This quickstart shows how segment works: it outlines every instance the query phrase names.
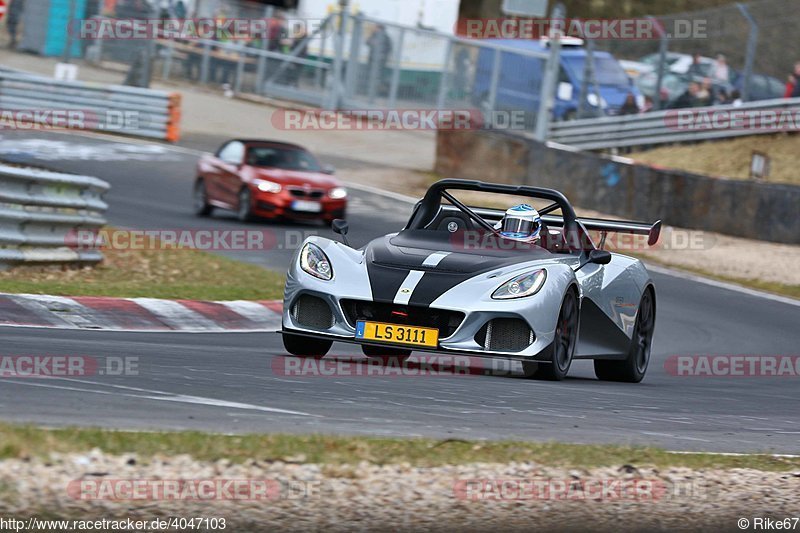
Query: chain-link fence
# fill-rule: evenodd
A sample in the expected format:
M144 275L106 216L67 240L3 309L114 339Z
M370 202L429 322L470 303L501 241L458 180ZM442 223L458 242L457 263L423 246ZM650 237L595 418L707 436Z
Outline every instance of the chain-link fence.
M150 39L79 39L81 55L94 64L123 71L127 84L147 86L151 80L185 81L220 88L231 93L253 94L300 101L321 107L357 109L476 109L481 111L488 125L513 112L531 132L543 108L550 121L621 113L628 100L636 101L632 112L676 106L692 81L709 82L717 103L783 97L786 80L800 54L792 48L800 17L796 0L761 0L657 18L663 38L599 39L576 46L564 46L560 56L552 59L548 42L538 39L468 39L419 27L405 26L359 15L357 5L342 14L337 4L317 22L307 19L311 16L246 1L204 0L159 3L142 0L117 0L111 11L108 2L88 2L79 17L99 17L107 19L157 19L260 20L265 23L264 33L243 38L178 38L159 35ZM555 80L545 89L549 64ZM634 82L627 79L617 60L621 60Z
M597 46L612 53L619 59L632 61L629 72L636 78L638 88L649 97L662 100L662 107L670 107L688 88L689 83L693 81L710 87L715 96L715 103L728 103L740 98L745 101L784 97L788 75L793 72L795 63L800 60L800 48L791 46L796 40L797 29L800 25L800 11L796 0L758 0L752 2L732 4L711 9L662 16L657 19L665 34L664 43L657 39L647 40L617 40L597 41ZM660 83L658 72L663 67Z

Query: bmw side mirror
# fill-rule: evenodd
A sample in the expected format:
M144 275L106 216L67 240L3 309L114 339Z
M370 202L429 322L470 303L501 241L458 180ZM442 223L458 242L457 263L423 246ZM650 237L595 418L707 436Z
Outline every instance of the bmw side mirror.
M349 246L346 236L349 228L347 221L343 219L334 219L332 222L331 227L334 232L342 236L342 242L347 246Z
M322 169L322 172L326 174L333 175L335 174L335 167L332 165L324 165Z
M610 251L604 250L591 250L589 254L589 262L600 265L604 265L610 263L612 256Z

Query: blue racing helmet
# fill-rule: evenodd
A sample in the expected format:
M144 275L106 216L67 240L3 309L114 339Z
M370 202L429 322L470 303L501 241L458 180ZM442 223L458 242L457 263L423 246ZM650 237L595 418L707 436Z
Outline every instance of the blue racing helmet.
M507 210L501 223L499 229L502 236L509 239L531 242L538 239L541 231L541 218L537 210L529 204L519 204Z

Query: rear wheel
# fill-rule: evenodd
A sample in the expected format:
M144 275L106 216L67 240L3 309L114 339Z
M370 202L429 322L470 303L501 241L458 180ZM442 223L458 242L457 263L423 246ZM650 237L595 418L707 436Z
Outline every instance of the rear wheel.
M253 219L252 208L252 196L249 189L245 187L239 192L238 201L237 218L244 223Z
M208 196L204 181L202 179L198 179L195 184L194 191L194 211L197 216L209 216L214 208L208 203Z
M331 348L333 341L325 339L320 339L282 332L283 342L286 351L293 355L303 357L323 357Z
M536 379L559 381L565 378L571 365L577 342L579 318L578 300L574 290L570 289L565 296L560 310L553 343L551 344L549 358L536 366L532 376Z
M595 373L598 379L608 381L637 383L642 380L648 368L655 322L655 299L652 289L648 288L643 295L639 307L633 333L626 360L594 360Z
M408 349L391 348L387 348L371 345L361 345L362 353L369 358L382 359L386 363L390 358L394 358L402 362L410 356L412 350Z

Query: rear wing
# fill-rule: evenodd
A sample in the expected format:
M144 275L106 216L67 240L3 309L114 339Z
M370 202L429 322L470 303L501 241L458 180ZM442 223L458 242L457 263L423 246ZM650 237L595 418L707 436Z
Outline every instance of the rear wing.
M593 231L598 231L602 233L601 242L599 248L603 249L606 233L624 233L642 235L648 235L647 245L651 246L655 245L659 240L662 223L660 219L652 224L639 222L610 220L592 218L578 217L576 220L588 230ZM543 215L542 220L546 223L559 224L563 224L563 219L559 216L547 215Z

